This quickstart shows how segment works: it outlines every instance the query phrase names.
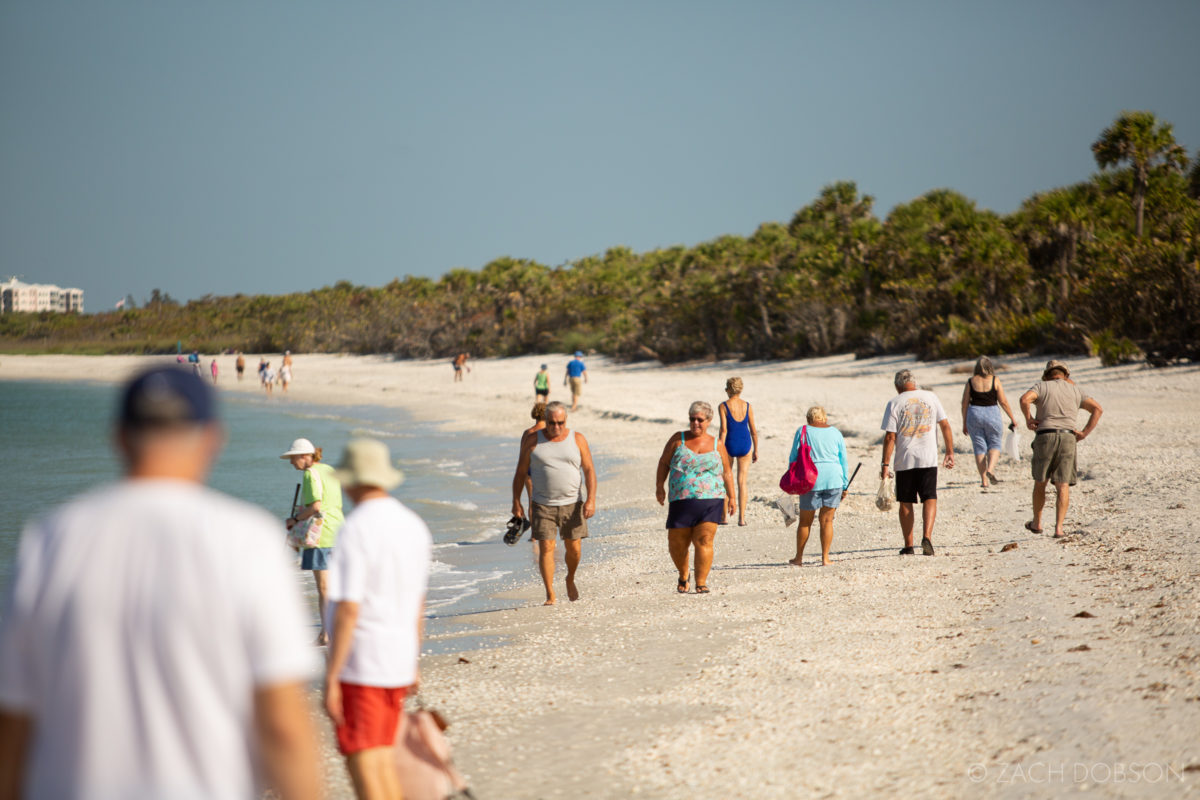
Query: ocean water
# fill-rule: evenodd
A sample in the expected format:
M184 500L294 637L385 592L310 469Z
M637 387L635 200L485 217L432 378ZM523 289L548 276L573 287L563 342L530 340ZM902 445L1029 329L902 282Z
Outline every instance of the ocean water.
M336 463L348 439L365 434L386 441L407 479L393 494L425 519L434 537L434 560L427 603L429 651L458 649L453 637L474 612L515 605L494 596L517 580L536 576L528 544L508 549L500 540L511 506L511 477L517 455L518 437L528 421L514 420L514 437L503 439L446 433L429 424L416 422L400 411L368 406L316 406L298 403L276 393L275 397L223 394L220 411L229 439L208 481L212 487L286 517L301 474L277 456L301 435L323 448L325 461ZM110 437L119 389L86 383L0 382L0 460L5 510L0 516L0 586L7 586L21 529L27 521L95 485L119 479L121 466ZM310 574L297 571L302 590L316 601Z

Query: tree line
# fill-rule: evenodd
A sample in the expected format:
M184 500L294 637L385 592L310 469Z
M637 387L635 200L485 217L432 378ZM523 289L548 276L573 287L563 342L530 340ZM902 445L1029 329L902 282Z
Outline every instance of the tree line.
M188 349L376 353L419 358L449 356L464 350L483 357L589 349L628 359L653 358L669 362L707 358L782 359L852 352L862 355L912 351L924 359L1016 352L1097 353L1109 364L1146 357L1154 364L1200 356L1200 152L1190 163L1170 124L1145 111L1124 112L1090 145L1099 170L1088 181L1032 195L1013 213L999 216L952 189L936 189L896 207L882 221L873 212L873 198L848 181L831 184L787 222L765 222L750 236L727 235L690 247L679 246L638 253L622 246L554 268L528 259L501 257L476 270L454 269L439 279L407 277L373 289L344 282L309 292L275 296L207 297L180 305L159 290L141 307L90 315L0 314L0 348L21 352L172 353L180 339Z

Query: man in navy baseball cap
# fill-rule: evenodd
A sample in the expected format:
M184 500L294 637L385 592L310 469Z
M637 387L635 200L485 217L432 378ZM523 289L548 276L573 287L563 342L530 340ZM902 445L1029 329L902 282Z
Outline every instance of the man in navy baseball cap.
M263 510L203 486L224 442L212 390L199 376L173 366L140 372L124 389L117 414L117 443L126 466L123 479L90 491L25 527L0 621L0 779L32 797L261 797L269 786L280 798L317 798L320 791L320 760L306 690L316 667L293 568L285 552L282 526Z
M135 429L184 425L201 425L216 422L216 400L212 388L202 379L190 372L173 366L151 368L137 375L124 389L120 407L119 426L124 429Z

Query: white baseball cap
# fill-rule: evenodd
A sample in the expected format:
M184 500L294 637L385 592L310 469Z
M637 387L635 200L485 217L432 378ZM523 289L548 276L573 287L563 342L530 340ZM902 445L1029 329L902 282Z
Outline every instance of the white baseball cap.
M287 451L280 455L280 459L288 459L295 455L315 454L316 449L310 440L303 438L295 439Z

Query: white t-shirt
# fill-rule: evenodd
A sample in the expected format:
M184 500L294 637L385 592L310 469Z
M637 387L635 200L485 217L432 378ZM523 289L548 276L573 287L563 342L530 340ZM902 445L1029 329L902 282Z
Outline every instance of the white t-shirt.
M260 795L253 713L254 689L311 678L319 669L301 607L295 569L289 564L281 524L262 510L193 483L171 480L128 480L89 493L25 528L0 628L0 708L34 718L26 791L33 798L250 798Z
M419 654L418 622L422 613L431 563L432 539L429 530L419 516L392 497L370 499L355 507L345 520L328 571L327 630L332 631L338 601L358 602L360 608L350 655L339 677L342 682L377 687L399 687L411 685L416 679Z
M925 390L912 390L897 395L890 400L885 409L881 429L896 434L894 464L893 469L897 471L938 466L937 424L948 418L940 401L933 392Z

